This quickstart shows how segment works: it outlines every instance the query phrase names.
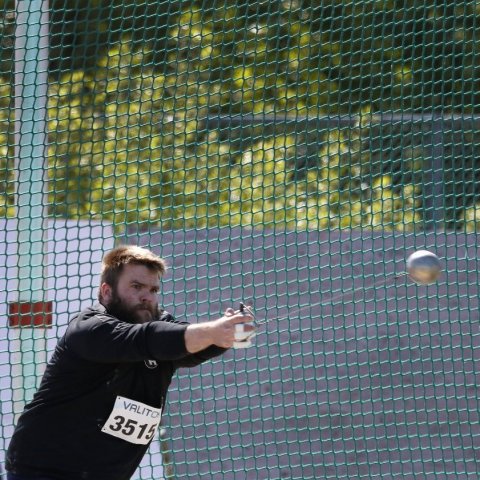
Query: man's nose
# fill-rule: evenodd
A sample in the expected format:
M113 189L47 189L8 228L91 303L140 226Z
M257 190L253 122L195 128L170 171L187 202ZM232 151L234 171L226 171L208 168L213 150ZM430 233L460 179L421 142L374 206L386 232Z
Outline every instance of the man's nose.
M140 299L143 303L152 303L154 302L156 298L156 294L152 292L147 291L143 291Z

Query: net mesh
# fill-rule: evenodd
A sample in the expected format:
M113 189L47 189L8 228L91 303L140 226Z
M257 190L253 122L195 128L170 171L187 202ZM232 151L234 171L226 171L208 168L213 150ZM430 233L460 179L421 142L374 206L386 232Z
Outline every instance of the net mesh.
M479 129L478 40L476 35L479 7L472 1L321 1L199 1L117 0L110 2L0 1L0 277L2 305L0 462L4 456L18 413L32 396L46 362L72 315L95 300L102 253L123 241L149 247L166 259L171 270L163 282L162 304L178 318L194 321L217 317L226 308L244 301L254 306L258 318L282 318L263 327L249 350L233 351L196 369L177 372L161 429L135 476L139 479L210 478L236 479L395 478L467 479L479 477L480 422L476 383L480 358L478 316ZM439 282L429 287L391 278L405 269L405 259L416 249L431 249L443 260L444 272Z

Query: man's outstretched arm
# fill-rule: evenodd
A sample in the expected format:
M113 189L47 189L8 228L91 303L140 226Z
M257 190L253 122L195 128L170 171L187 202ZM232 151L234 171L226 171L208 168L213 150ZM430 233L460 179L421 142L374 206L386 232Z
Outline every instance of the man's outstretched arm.
M192 354L202 351L211 346L215 346L223 348L231 348L235 340L235 329L237 324L241 324L248 323L253 321L253 316L247 312L236 312L230 308L226 310L224 316L217 320L210 321L201 323L188 325L185 331L185 346L187 351ZM245 331L253 331L254 327L250 325L245 325Z

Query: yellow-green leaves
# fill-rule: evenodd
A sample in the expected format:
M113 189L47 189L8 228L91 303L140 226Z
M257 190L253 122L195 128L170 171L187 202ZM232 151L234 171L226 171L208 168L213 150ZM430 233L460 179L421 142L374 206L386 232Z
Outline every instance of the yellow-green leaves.
M120 230L131 224L154 224L163 229L179 229L236 226L276 229L376 228L411 229L418 220L416 191L411 185L395 185L388 174L369 176L356 149L361 144L359 135L369 130L351 130L349 136L339 131L310 132L306 137L298 134L295 127L276 129L219 126L210 130L205 122L223 95L218 83L199 82L198 72L180 61L178 70L160 73L148 63L149 52L133 51L127 42L112 49L100 63L95 72L76 72L65 75L50 85L48 111L49 145L46 168L48 175L47 191L50 215L78 219L101 218L112 222ZM237 67L232 92L223 92L233 98L236 90L246 111L262 114L262 108L293 105L296 101L295 90L272 83L281 79L258 74L254 67ZM3 215L13 215L13 148L9 85L0 86L2 105L0 123L0 172L3 188L0 192L0 210ZM276 105L264 101L263 90L272 87L283 90L283 102ZM179 28L192 28L191 19L186 18ZM311 115L318 115L318 108L310 108ZM306 108L298 101L297 108ZM308 163L302 160L308 154Z

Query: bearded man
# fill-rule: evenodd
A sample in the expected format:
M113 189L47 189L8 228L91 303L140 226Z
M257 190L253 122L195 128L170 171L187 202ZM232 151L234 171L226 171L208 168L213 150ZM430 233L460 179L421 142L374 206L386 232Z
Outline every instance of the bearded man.
M48 364L38 390L18 420L6 457L7 480L128 480L134 474L159 426L172 376L178 367L193 367L224 352L234 344L236 325L250 323L253 319L249 311L228 308L221 318L193 324L179 321L159 307L158 300L161 278L166 272L165 261L147 249L124 245L111 250L103 259L98 296L99 302L74 316L69 323ZM244 325L243 329L253 329L251 325Z

